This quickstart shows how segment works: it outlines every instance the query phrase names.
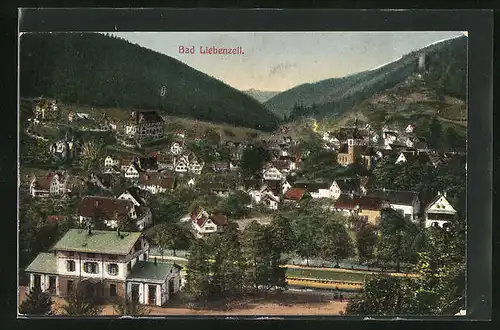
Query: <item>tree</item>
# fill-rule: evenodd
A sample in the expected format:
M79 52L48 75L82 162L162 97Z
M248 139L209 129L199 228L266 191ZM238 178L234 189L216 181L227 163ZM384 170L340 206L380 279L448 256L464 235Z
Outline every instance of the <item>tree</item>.
M354 248L345 226L339 221L335 219L329 219L321 226L321 232L318 239L319 256L327 260L335 260L336 264L335 267L339 269L339 260L347 258L354 255Z
M346 314L363 315L390 315L415 314L418 309L418 303L415 298L415 284L411 278L382 275L376 275L365 280L363 292L357 294L349 300L346 309Z
M271 158L270 152L264 146L260 145L255 145L246 148L243 152L241 160L240 168L242 173L244 177L249 177L255 175L261 171L265 163L269 161Z
M431 147L436 148L438 147L440 140L442 130L442 126L441 123L437 117L433 117L429 127L429 134L428 143Z
M80 155L80 163L83 169L89 171L94 171L100 168L104 154L104 148L103 144L94 140L91 140L84 143Z
M19 310L19 314L32 315L52 315L52 301L50 296L47 292L42 292L41 288L35 285L30 291L25 299L22 303Z
M251 201L250 196L244 192L240 191L235 191L230 194L227 198L221 199L216 208L218 212L229 216L234 219L238 219L244 217L249 213L249 209L247 206Z
M189 255L187 265L186 283L185 290L188 295L195 300L209 297L210 287L210 282L209 278L210 272L209 256L207 250L208 248L206 243L202 240L195 240L192 245L189 251Z
M289 217L280 213L273 217L269 226L272 236L273 243L281 252L286 253L291 252L295 246L294 234L291 221Z
M113 306L114 310L118 315L129 316L144 316L150 314L150 309L145 306L140 304L132 299L119 298L114 301Z
M262 288L267 292L272 289L284 290L287 287L285 274L287 269L281 267L282 262L281 257L281 252L279 245L273 244L273 239L272 232L269 227L261 225L254 221L245 229L243 240L244 252L245 259L249 261L249 266L246 270L246 281L252 284L251 287L255 292Z
M416 255L416 249L419 247L414 243L418 237L418 228L413 224L408 221L400 214L396 211L391 209L385 209L381 211L380 232L380 239L377 246L377 258L386 263L390 263L395 262L396 266L396 272L400 272L402 262L408 262L415 261Z
M176 223L169 223L167 224L161 224L156 234L154 239L158 246L161 254L163 257L164 250L169 249L173 250L174 257L176 254L176 249L186 246L189 239L185 229Z
M376 229L373 225L367 223L360 226L356 231L356 246L358 258L359 262L365 262L374 259L374 250L377 244L378 238L377 234Z
M244 277L246 264L243 258L240 243L239 234L236 227L229 225L223 233L210 236L208 242L210 252L210 256L213 261L211 265L211 297L229 297L238 295L242 293L244 289Z
M91 316L100 315L101 309L88 294L86 285L92 285L81 281L77 281L75 285L72 292L68 296L66 304L62 307L65 313L65 314L73 316Z

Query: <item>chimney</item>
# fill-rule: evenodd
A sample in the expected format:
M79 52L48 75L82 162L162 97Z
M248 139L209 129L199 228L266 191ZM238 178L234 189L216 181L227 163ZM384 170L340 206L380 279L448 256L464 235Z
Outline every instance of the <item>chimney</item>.
M154 265L157 265L157 257L154 257Z

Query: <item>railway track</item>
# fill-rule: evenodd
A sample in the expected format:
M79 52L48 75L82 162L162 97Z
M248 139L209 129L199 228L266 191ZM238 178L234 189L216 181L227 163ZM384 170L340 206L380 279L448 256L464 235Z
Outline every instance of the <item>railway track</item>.
M287 277L287 281L289 286L299 287L321 289L326 289L342 291L361 291L363 288L363 283L359 282L343 281L329 280L312 278L292 277Z

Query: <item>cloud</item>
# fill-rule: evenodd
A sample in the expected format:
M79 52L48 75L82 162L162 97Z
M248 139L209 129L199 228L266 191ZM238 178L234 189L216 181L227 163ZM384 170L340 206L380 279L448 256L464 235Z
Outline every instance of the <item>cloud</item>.
M274 66L270 69L269 75L272 76L278 75L282 75L286 73L286 70L288 70L297 66L296 64L290 63L281 63Z

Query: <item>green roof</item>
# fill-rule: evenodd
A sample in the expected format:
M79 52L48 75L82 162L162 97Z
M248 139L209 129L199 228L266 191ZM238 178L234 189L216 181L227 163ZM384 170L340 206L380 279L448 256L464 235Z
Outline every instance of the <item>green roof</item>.
M132 280L159 282L164 283L167 279L170 272L174 270L174 264L165 262L158 261L156 264L152 261L140 261L135 264L131 272L127 277L127 281L134 281Z
M71 229L54 245L53 250L72 251L78 252L97 253L112 254L125 255L129 253L135 243L142 234L139 232L121 232L119 237L116 231L93 230L90 236L87 229Z
M39 253L37 256L29 265L24 271L34 273L53 274L57 274L57 257L52 253Z

